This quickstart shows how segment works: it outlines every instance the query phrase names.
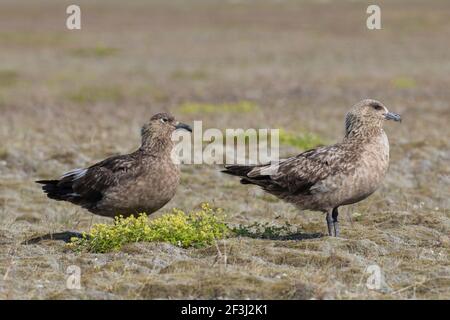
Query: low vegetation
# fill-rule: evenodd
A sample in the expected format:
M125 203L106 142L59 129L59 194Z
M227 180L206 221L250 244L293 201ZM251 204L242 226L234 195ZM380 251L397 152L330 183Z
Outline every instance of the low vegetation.
M263 223L255 222L249 225L240 224L236 226L232 226L225 223L222 208L213 208L207 203L203 203L200 210L187 213L179 209L173 209L172 213L167 213L158 218L149 221L147 214L141 213L136 217L132 215L126 218L122 216L116 217L113 224L95 224L88 233L83 234L83 238L72 238L67 246L77 252L85 251L96 253L103 253L120 250L126 244L140 242L165 242L183 248L199 248L211 245L214 241L232 237L244 237L258 239L286 240L299 238L302 234L299 228L287 222L281 226L267 222Z
M237 226L232 228L233 233L237 236L252 238L257 239L267 239L278 240L294 238L301 233L299 227L294 226L287 222L286 221L284 225L280 226L267 222L263 223L255 222L249 225L243 225L241 224Z
M95 224L92 228L89 234L85 234L83 238L73 238L71 243L67 245L77 251L82 250L86 250L90 252L102 253L121 249L124 244L138 242L167 242L177 246L185 248L190 247L200 247L211 244L214 240L226 237L229 233L229 229L223 220L222 210L211 208L209 204L203 203L200 210L187 213L175 208L172 212L150 221L145 213L141 213L136 217L132 215L126 218L122 216L116 217L112 225L106 224Z

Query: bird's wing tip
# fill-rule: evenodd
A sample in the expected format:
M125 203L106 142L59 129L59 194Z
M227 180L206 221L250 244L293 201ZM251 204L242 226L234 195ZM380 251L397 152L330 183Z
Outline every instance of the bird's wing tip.
M35 180L34 182L38 184L46 184L51 183L56 181L58 180Z

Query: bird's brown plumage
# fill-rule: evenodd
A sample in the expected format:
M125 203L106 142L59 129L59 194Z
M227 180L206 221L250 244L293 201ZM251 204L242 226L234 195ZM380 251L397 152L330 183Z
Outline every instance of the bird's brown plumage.
M387 171L389 162L389 144L385 133L382 127L385 119L401 120L399 116L389 112L385 106L378 101L367 99L356 104L346 116L345 127L345 136L342 142L329 146L321 147L304 152L298 155L276 163L253 166L244 166L234 165L226 166L225 173L242 177L241 183L258 185L268 192L295 205L302 210L315 210L327 213L327 220L330 234L330 222L337 224L337 208L342 205L347 205L363 200L377 189ZM338 230L333 233L338 236Z
M152 117L148 123L144 125L141 132L142 140L140 148L131 154L113 156L84 169L77 169L70 171L57 180L42 180L36 182L43 184L42 188L47 195L51 199L68 201L81 206L98 215L113 217L120 214L126 216L136 213L145 212L149 214L159 209L167 203L175 194L180 178L179 167L171 160L171 151L173 147L171 136L172 132L178 128L190 129L188 125L178 123L170 114L160 113Z

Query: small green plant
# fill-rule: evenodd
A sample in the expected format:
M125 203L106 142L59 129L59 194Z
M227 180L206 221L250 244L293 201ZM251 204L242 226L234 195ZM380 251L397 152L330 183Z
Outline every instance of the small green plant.
M206 103L190 103L192 102L185 103L180 106L180 112L187 114L210 113L219 113L223 112L232 113L245 113L252 112L258 110L258 106L254 103L249 101L239 101L241 102L233 103L212 104Z
M124 244L138 242L168 242L174 245L185 248L190 247L200 247L208 245L214 242L214 240L224 238L229 234L230 230L223 221L222 210L211 208L209 204L203 203L200 210L188 213L188 214L178 209L174 209L172 213L165 214L160 217L150 221L145 213L141 213L136 217L132 216L125 218L122 216L116 217L113 225L101 224L97 224L92 227L91 231L82 238L73 238L68 246L76 251L86 250L90 252L102 253L121 249Z
M273 239L271 240L280 239L287 239L301 233L298 227L293 226L287 222L282 226L271 225L267 222L263 223L256 222L248 226L240 225L231 229L233 233L237 236L253 238L264 239Z

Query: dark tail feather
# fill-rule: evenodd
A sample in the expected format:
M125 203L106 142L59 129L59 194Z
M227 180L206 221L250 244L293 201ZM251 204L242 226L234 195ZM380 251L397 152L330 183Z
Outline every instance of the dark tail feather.
M58 180L38 180L34 182L37 182L35 183L42 184L56 184L60 181Z
M266 186L270 181L270 177L268 176L261 176L249 178L247 175L251 171L256 167L260 167L260 165L254 165L256 166L248 165L227 165L229 166L225 166L225 170L222 170L221 172L232 175L241 177L240 183L243 184L254 184L262 187L266 187Z
M221 172L235 176L241 177L241 184L253 184L261 187L267 191L269 188L273 188L273 183L269 175L263 175L249 178L248 176L249 172L258 167L265 166L263 165L250 166L240 165L228 165L230 166L225 166L225 170Z
M249 172L255 168L255 166L248 165L227 165L226 167L225 165L225 170L222 170L221 172L235 176L246 177Z
M56 200L61 200L70 201L74 199L73 195L74 193L72 188L71 185L66 185L68 184L61 185L59 180L39 180L35 182L43 185L42 190L46 193L49 198Z

